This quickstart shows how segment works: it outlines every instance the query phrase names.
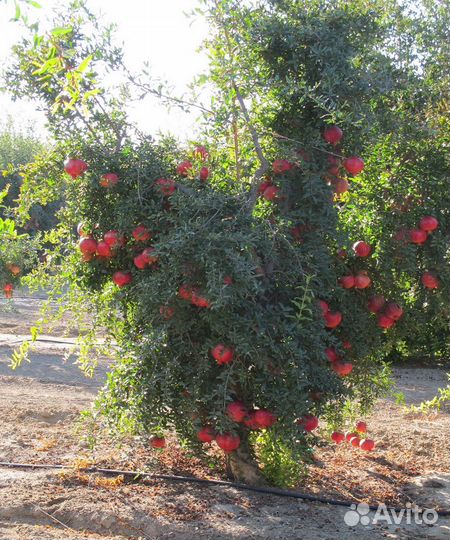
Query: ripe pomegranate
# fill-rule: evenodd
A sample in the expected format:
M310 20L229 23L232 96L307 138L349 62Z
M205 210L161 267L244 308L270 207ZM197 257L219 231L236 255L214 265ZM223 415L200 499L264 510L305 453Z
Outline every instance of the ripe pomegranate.
M202 167L199 174L199 179L203 182L207 181L207 180L209 176L209 171L208 167Z
M357 436L355 436L351 438L350 441L349 441L352 446L357 447L359 448L360 442L360 438Z
M134 262L135 266L139 269L145 269L147 266L147 259L141 254L140 254L135 257L134 258Z
M329 361L332 362L338 361L340 358L335 349L336 348L330 347L329 347L325 349L325 353Z
M80 159L76 159L68 158L64 163L64 169L66 173L67 173L74 179L82 175L88 168L87 163Z
M161 306L159 310L160 314L163 318L167 320L169 319L174 315L175 311L172 307L168 306Z
M135 240L139 242L145 242L149 240L152 236L151 232L143 225L139 225L133 230L132 234Z
M369 439L364 439L360 441L359 445L362 450L368 451L372 451L375 447L375 443L373 440Z
M331 439L337 444L339 444L345 440L345 437L343 433L339 432L333 432L331 435Z
M334 125L329 127L328 127L324 130L323 135L323 139L330 144L335 145L339 143L343 136L343 132L338 126Z
M439 288L440 282L439 284L439 280L437 276L434 272L426 271L422 276L421 280L423 285L427 288L431 289L435 289Z
M168 197L172 195L175 191L176 189L176 184L174 180L170 179L160 178L161 179L157 179L154 183L159 189L164 196Z
M206 426L197 432L197 437L201 442L206 443L210 443L215 439L216 435L216 434L212 427Z
M109 230L111 231L107 231L104 235L104 241L112 248L122 247L126 244L126 240L124 235L115 230Z
M142 257L145 261L147 265L151 265L156 263L159 259L157 255L156 254L156 249L152 247L147 247L142 251L141 255Z
M386 301L383 295L375 295L369 299L367 306L369 311L373 313L376 313L380 311L384 306L386 302Z
M367 243L363 241L359 241L353 244L353 252L354 250L356 256L362 257L366 257L370 255L372 250L371 246Z
M119 179L118 175L113 173L107 173L103 175L102 174L100 181L100 185L103 187L107 188L111 188L115 186L118 183Z
M392 327L395 323L395 320L391 318L384 314L378 314L377 318L377 322L378 326L384 329L388 329Z
M230 433L224 433L216 436L215 440L218 446L226 453L230 453L237 449L240 445L240 438L238 435L234 435Z
M159 448L157 449L165 448L166 446L166 441L164 437L160 437L153 436L150 440L150 445L154 448Z
M421 229L413 229L409 231L409 238L412 243L419 244L423 244L426 240L428 235L427 232Z
M357 432L362 433L366 433L367 431L367 425L365 422L361 421L360 421L356 424L356 428Z
M343 348L347 350L348 350L352 349L352 345L349 341L345 340L342 343Z
M340 285L344 288L347 289L351 288L355 286L355 277L352 275L345 275L347 276L342 276L339 280Z
M393 303L388 303L384 312L385 315L395 321L399 320L402 316L403 314L403 310L399 304L392 302Z
M233 421L238 422L242 422L248 413L247 409L242 401L235 401L227 405L227 414Z
M270 181L264 181L266 182L261 182L259 186L258 187L257 193L261 195L262 195L267 188L272 185L272 182Z
M325 322L325 326L328 328L336 328L342 321L342 314L338 311L328 311L324 316Z
M121 288L132 282L132 276L131 272L128 272L118 271L113 274L112 278L113 282Z
M233 283L233 279L230 275L226 275L225 277L224 275L223 281L224 285L232 285Z
M198 294L198 292L194 290L192 293L191 299L191 303L196 306L200 308L209 308L211 304L210 303L206 298Z
M431 216L423 216L420 221L419 226L423 231L430 232L436 230L439 226L439 222L435 217Z
M227 364L231 362L234 356L234 352L233 348L227 347L222 344L218 344L210 351L213 357L219 365Z
M323 300L319 300L318 302L322 312L322 314L324 317L326 313L329 312L329 304Z
M355 288L362 289L368 288L371 284L372 283L371 279L366 273L360 272L355 276Z
M278 159L273 162L272 166L274 174L280 174L290 170L295 166L287 160L283 159Z
M353 432L345 432L345 434L344 434L346 442L350 442L350 441L353 437L357 437L358 435L357 433Z
M12 298L14 286L10 283L6 283L3 287L3 289L5 297L9 299Z
M277 419L276 415L275 415L270 411L266 409L260 409L255 411L254 415L254 419L257 424L263 429L271 427L272 425L276 423Z
M189 172L192 168L193 166L191 162L189 161L183 161L177 166L176 171L180 176L188 176Z
M319 424L319 420L317 416L311 415L304 415L303 417L297 420L297 424L301 426L305 431L310 432L317 428Z
M96 240L90 237L86 237L88 238L82 238L79 242L78 246L80 250L83 254L95 254L97 250L97 244Z
M188 285L183 285L179 287L178 294L179 297L185 300L191 301L192 297L193 291L192 287Z
M257 430L261 428L259 424L256 420L256 410L251 410L253 411L249 411L243 422L245 426L252 430Z
M332 363L332 368L338 375L343 377L349 375L353 369L353 364L350 362L344 362L339 360L337 361Z
M276 199L279 191L279 187L272 185L270 185L270 186L266 188L263 194L263 197L267 200L272 201Z
M343 166L349 174L356 175L360 173L364 168L364 161L360 158L356 156L352 156L343 160Z
M110 246L104 241L100 241L97 245L97 254L102 257L106 257L109 258L113 256L113 253Z
M333 180L334 192L337 194L341 194L347 192L349 189L349 183L346 179L342 178L337 178L334 182Z
M198 146L194 149L193 154L195 159L198 159L202 161L205 161L209 159L209 153L205 147L203 146Z

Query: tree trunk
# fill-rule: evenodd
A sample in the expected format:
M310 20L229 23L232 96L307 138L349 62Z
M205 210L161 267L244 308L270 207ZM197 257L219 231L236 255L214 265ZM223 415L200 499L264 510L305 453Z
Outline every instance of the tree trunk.
M267 484L259 468L254 455L248 443L248 439L242 437L240 447L229 455L227 462L227 470L228 474L234 481L247 484L261 486Z

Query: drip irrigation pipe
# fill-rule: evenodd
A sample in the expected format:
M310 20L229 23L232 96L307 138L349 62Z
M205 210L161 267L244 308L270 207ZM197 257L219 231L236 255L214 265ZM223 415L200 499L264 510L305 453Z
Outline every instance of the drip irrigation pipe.
M347 500L337 500L324 497L316 496L294 491L286 490L275 488L254 486L242 483L232 482L222 480L206 479L174 475L146 473L145 472L100 468L95 467L79 468L58 464L37 464L4 462L0 462L0 467L11 468L34 469L75 470L86 473L98 473L111 476L123 476L137 480L141 478L179 482L196 483L206 485L216 485L260 493L306 500L314 502L318 502L338 506L348 507L352 504L359 504L355 501ZM435 510L438 516L450 516L450 510L440 509L442 510ZM395 511L397 513L405 509L398 507L393 507L386 505L387 509ZM376 511L379 507L380 502L378 505L368 505L371 510ZM416 511L421 512L423 508Z

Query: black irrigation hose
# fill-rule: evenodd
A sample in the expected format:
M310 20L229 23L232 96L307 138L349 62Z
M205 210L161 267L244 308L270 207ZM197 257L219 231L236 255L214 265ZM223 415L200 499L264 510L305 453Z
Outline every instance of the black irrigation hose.
M246 484L220 480L206 479L173 475L147 473L135 471L129 471L91 467L87 468L76 468L76 470L87 473L101 473L107 475L117 476L122 475L133 479L144 478L180 482L187 482L211 485L216 485L235 488L235 489L251 491L259 493L288 497L339 506L349 507L352 504L358 504L354 501L336 500L283 489L264 487L259 487ZM43 469L74 470L74 467L64 465L15 463L7 462L0 462L0 467L32 469ZM450 516L450 510L436 510L437 516ZM388 510L393 510L397 513L405 509L397 507L390 507L386 505ZM368 505L370 509L376 511L380 505Z

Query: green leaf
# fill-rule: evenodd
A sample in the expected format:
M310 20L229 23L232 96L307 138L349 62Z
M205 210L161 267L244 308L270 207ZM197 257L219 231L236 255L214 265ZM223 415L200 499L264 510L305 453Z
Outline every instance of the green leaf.
M34 0L25 0L27 4L28 4L36 8L42 8L42 5L40 4Z
M90 63L92 60L92 55L90 55L84 59L78 67L77 70L79 73L83 73L88 67Z
M66 35L72 32L74 28L70 27L57 27L50 31L53 36L59 36Z

